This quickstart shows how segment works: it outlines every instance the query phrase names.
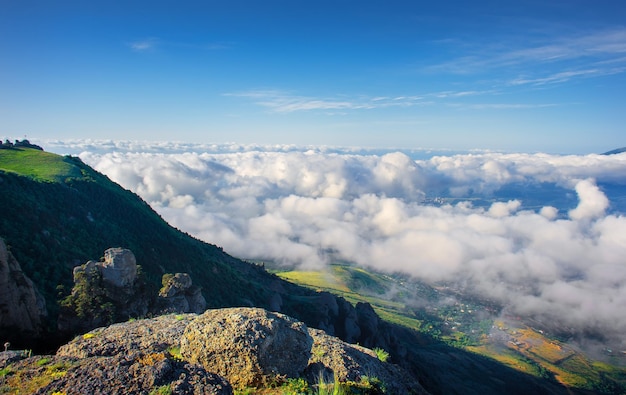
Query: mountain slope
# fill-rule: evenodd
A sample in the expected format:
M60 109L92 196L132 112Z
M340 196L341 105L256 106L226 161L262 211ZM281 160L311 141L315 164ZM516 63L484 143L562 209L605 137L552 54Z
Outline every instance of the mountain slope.
M621 153L626 152L626 147L622 147L622 148L615 149L604 153L601 155L612 155Z
M72 286L72 268L91 259L98 259L104 250L112 246L123 246L134 251L149 280L158 286L162 275L167 272L187 272L199 283L211 291L210 306L241 304L243 299L252 297L252 289L239 285L240 274L234 270L247 265L227 255L218 247L201 242L171 227L140 198L84 164L77 158L60 156L30 149L0 151L0 184L2 188L0 199L3 214L0 220L0 235L4 238L26 274L30 276L45 296L50 310L54 313L58 284L67 288Z

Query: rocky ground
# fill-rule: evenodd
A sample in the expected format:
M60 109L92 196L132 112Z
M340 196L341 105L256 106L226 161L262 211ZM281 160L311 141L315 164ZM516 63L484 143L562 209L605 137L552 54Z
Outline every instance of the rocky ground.
M425 389L400 367L380 360L375 352L366 348L346 343L319 330L307 328L303 323L285 315L256 308L229 308L206 311L202 314L165 315L156 318L130 321L96 329L79 336L60 348L54 356L29 356L25 353L10 351L0 353L0 393L71 394L231 394L235 391L255 392L252 388L276 387L290 380L301 380L309 389L318 386L320 381L345 383L345 388L360 388L358 393L426 394ZM360 384L366 381L380 383L375 386Z

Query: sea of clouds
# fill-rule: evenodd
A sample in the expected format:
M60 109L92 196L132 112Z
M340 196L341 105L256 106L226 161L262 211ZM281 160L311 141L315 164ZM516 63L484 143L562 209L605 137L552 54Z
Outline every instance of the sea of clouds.
M320 268L337 259L385 272L402 272L431 283L444 281L459 284L465 291L500 302L510 311L565 328L583 336L590 335L613 347L626 348L626 226L622 203L626 186L626 153L615 155L561 155L487 152L457 153L410 152L282 146L207 145L84 141L47 143L56 152L79 152L82 160L124 187L136 192L171 224L205 241L222 246L227 252L240 258L269 261L308 269Z

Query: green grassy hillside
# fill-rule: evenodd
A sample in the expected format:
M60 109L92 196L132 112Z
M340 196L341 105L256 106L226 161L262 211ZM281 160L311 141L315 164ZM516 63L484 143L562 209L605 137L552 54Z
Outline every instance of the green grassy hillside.
M68 179L83 177L80 170L73 162L71 158L57 155L30 148L15 148L11 149L3 149L0 155L0 170L13 173L31 178L38 181L53 182L62 182Z
M2 212L0 219L0 233L26 273L43 293L53 317L58 308L57 299L72 288L72 268L91 259L98 259L108 247L130 248L135 254L150 283L158 288L163 273L188 272L195 282L203 286L209 305L215 307L249 304L268 296L260 279L249 272L256 272L255 267L231 257L218 247L200 241L170 226L138 196L114 183L105 176L95 171L75 157L65 157L33 149L2 149L0 153L0 205Z

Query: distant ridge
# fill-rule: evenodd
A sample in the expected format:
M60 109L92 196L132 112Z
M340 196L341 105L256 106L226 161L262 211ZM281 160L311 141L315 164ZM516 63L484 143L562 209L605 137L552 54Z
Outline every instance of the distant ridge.
M626 147L622 147L622 148L615 149L604 153L601 155L610 155L617 154L621 153L626 152Z

